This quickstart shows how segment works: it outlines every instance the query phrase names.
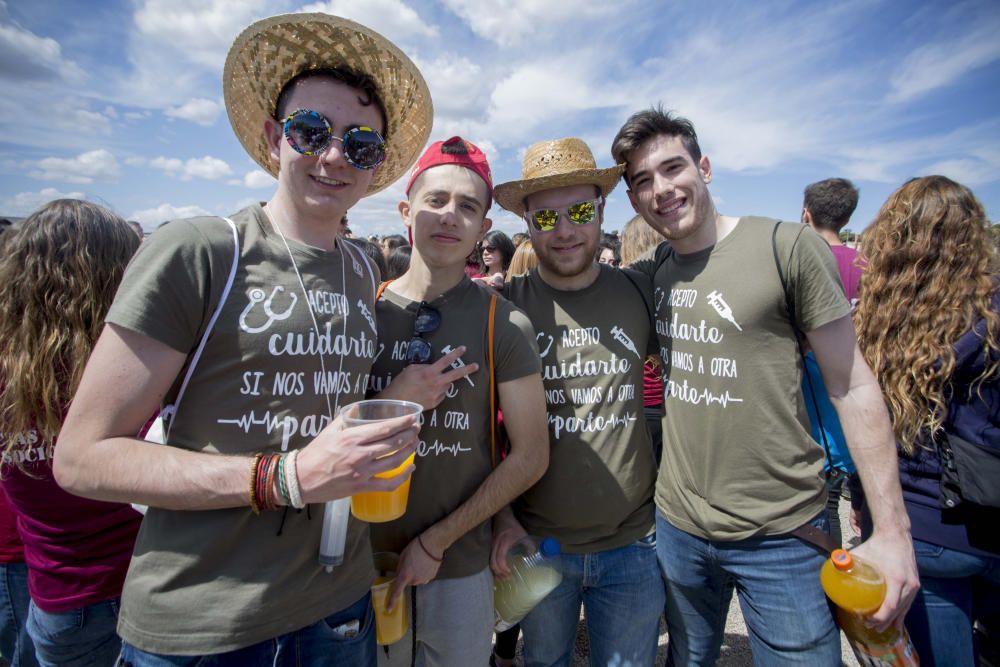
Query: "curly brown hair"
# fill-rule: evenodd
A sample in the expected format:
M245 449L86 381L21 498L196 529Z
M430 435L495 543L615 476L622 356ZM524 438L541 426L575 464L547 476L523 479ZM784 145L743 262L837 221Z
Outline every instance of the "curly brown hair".
M4 235L4 251L0 261L0 433L6 434L3 451L5 461L15 449L28 446L24 436L34 429L50 451L126 267L141 241L124 220L101 206L78 200L60 199L47 204Z
M985 354L997 358L1000 317L990 305L997 287L998 256L987 229L988 222L982 205L968 188L940 175L911 179L889 197L861 239L861 252L868 264L860 282L858 307L854 315L860 349L880 382L892 417L895 436L905 452L912 454L916 446L929 446L928 437L938 433L947 414L949 383L955 367L953 344L980 320L986 321ZM979 384L997 373L999 362L992 362L975 382Z

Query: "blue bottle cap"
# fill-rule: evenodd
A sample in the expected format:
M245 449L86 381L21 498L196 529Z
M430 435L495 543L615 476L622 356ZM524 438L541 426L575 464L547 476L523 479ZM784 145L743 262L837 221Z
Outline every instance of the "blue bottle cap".
M559 555L561 553L561 549L559 543L555 538L549 537L543 539L540 545L540 550L543 555L547 557L551 557Z

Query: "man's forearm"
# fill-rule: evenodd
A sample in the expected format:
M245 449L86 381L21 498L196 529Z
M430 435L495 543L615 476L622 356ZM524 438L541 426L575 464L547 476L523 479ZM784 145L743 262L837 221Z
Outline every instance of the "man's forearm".
M173 510L206 510L248 506L252 457L201 453L135 439L119 437L100 440L86 445L86 455L62 462L57 452L55 471L59 484L76 495L111 502L130 502Z
M903 505L899 479L896 446L887 411L878 385L870 381L851 388L845 396L838 398L830 396L837 413L852 457L862 481L875 527L880 530L909 532L909 520Z
M425 531L425 540L431 540L441 552L433 555L439 556L463 535L490 518L509 504L540 479L545 469L537 452L525 451L519 456L512 451L478 488L476 492L451 513Z

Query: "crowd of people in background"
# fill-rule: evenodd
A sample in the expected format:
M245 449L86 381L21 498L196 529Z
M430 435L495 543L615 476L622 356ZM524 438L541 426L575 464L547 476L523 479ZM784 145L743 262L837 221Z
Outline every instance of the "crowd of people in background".
M888 198L853 249L839 241L860 197L851 181L835 177L805 186L799 222L721 215L708 192L713 167L690 121L656 107L627 118L610 147L612 167L599 168L590 145L572 137L529 144L519 178L495 185L484 153L461 136L430 143L430 92L415 65L379 34L334 16L300 14L260 20L242 34L227 57L225 97L234 130L253 159L279 179L274 197L231 216L172 221L148 237L104 206L57 199L0 233L0 654L10 665L511 665L520 636L526 665L569 665L583 608L592 665L653 665L661 617L669 633L668 665L711 665L719 658L729 600L739 598L756 664L840 664L840 636L817 576L830 548L849 541L884 573L887 596L869 621L879 629L905 625L923 665L973 666L996 655L1000 622L1000 260L983 207L969 187L939 175L909 179ZM507 552L527 534L558 539L561 583L517 625L494 636L493 580L510 576ZM408 513L384 524L350 520L344 562L329 572L316 565L325 503L360 493L386 491L411 483ZM391 600L411 607L411 626L404 640L376 651L370 596L374 550L399 556ZM350 207L406 175L398 234L372 236L346 220ZM419 402L425 413L344 430L340 407L370 396ZM636 216L606 232L605 199L622 181ZM493 228L487 213L495 203L526 225L512 236ZM851 502L851 529L836 521L842 497Z

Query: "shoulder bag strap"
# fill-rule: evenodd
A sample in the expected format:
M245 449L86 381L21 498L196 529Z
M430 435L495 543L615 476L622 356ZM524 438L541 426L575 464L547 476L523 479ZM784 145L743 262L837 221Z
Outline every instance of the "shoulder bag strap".
M491 297L488 320L488 352L490 395L490 418L491 440L491 464L494 469L498 466L496 446L498 425L497 420L497 405L495 374L494 343L495 315L497 296L494 292Z
M802 371L805 376L809 394L816 415L827 463L825 467L825 477L829 478L833 474L834 468L831 456L831 452L826 431L823 424L815 388L807 370L805 356L802 345L802 340L804 336L796 323L792 296L789 290L780 264L776 240L777 231L782 222L778 221L774 226L771 239L773 256L785 299L786 310L790 325L793 330L802 365Z
M218 304L209 321L197 347L190 359L187 370L177 395L172 404L164 407L160 415L165 421L164 435L168 437L172 423L187 387L196 368L208 339L223 308L234 283L238 265L240 250L238 231L235 223L229 218L222 218L230 227L233 240L233 261L223 290Z

